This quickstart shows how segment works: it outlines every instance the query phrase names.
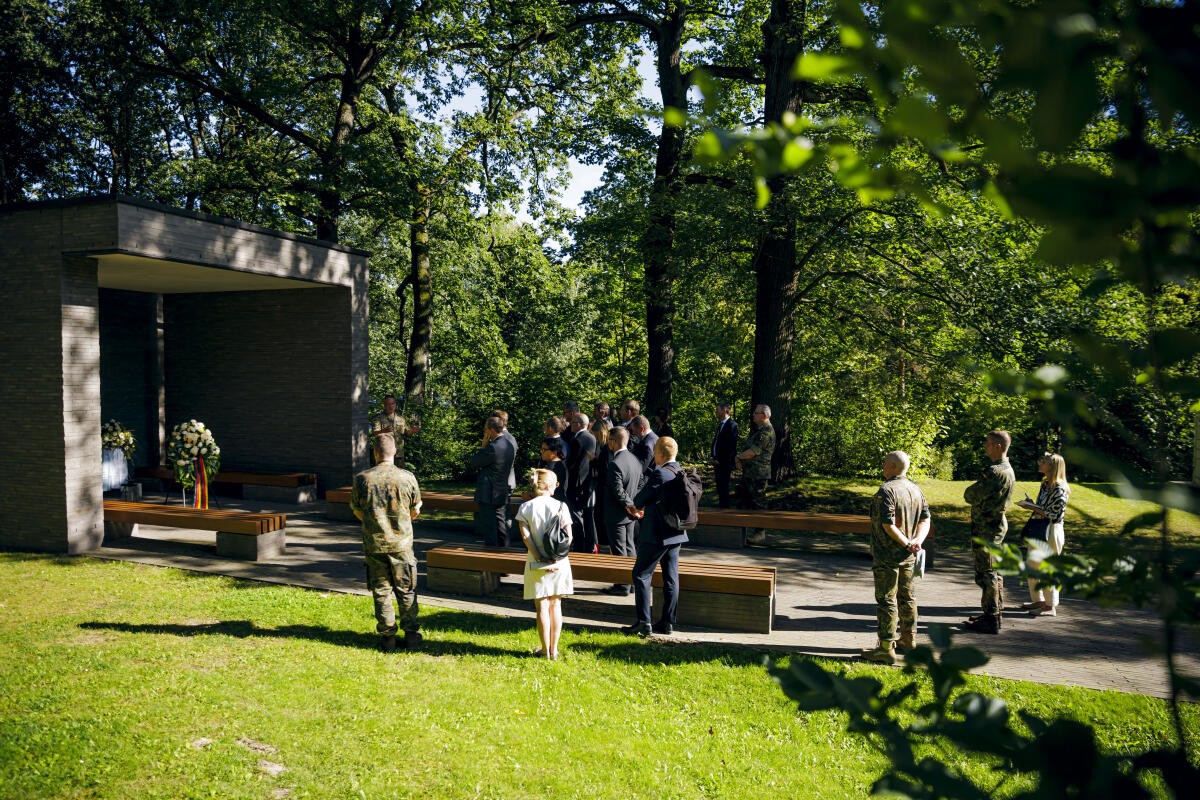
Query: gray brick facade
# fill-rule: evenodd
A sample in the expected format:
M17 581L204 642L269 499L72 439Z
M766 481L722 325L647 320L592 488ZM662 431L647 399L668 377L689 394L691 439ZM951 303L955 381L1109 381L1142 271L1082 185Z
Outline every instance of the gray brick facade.
M204 419L216 432L227 465L241 468L317 472L324 487L343 485L367 463L367 253L252 226L119 198L100 198L0 208L0 404L5 418L0 433L0 548L80 553L98 546L102 537L100 425L116 417L134 430L139 440L138 464L156 463L160 455L157 428L189 418Z

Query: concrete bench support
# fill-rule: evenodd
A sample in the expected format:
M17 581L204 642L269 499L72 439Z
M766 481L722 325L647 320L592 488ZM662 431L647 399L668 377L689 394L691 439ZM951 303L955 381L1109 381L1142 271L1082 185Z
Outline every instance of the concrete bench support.
M689 534L689 544L694 545L723 548L740 549L745 546L745 529L741 527L710 525L697 525Z
M497 590L500 577L499 573L426 566L427 588L432 591L483 596L491 594Z
M679 594L677 610L677 622L683 625L768 634L772 632L775 612L775 596L766 597L729 594L682 589ZM662 589L656 586L653 591L653 619L657 620L661 614L663 604Z
M247 534L216 531L216 554L222 557L256 561L270 559L282 554L285 547L285 531L282 529L259 534Z
M328 518L341 521L358 522L352 511L348 502L342 502L332 501L327 499L325 503L325 516Z
M138 523L114 522L104 521L104 531L103 544L108 544L137 535L138 531Z

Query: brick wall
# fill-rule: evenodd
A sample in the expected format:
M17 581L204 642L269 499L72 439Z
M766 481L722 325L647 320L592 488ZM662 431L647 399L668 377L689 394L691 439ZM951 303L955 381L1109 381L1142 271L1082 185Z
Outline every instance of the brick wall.
M330 287L299 290L178 294L164 297L167 430L182 421L195 418L209 426L222 450L222 465L256 470L317 472L323 489L348 484L357 465L350 288Z
M62 256L64 250L111 247L115 242L115 210L107 205L72 210L69 223L64 223L65 208L47 207L0 215L0 370L5 377L0 383L0 454L0 547L57 552L78 552L96 546L102 534L98 421L99 410L95 262L88 258Z

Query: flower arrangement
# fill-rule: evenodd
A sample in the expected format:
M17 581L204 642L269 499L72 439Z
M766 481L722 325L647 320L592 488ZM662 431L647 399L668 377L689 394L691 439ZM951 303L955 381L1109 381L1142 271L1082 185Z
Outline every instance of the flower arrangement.
M131 460L136 448L136 441L133 433L117 420L111 419L102 426L102 447L106 450L114 449L123 451L126 460Z
M177 481L187 489L199 485L201 491L196 492L197 503L203 502L206 508L207 483L210 477L218 472L220 464L220 448L215 442L211 432L203 423L193 419L176 425L173 429L167 443L167 457L174 470Z

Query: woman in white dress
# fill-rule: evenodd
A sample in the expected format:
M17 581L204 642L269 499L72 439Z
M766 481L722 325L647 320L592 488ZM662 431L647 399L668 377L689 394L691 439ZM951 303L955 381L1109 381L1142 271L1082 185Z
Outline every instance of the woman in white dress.
M573 594L573 576L567 556L548 564L542 555L546 532L561 527L571 528L570 512L564 502L552 498L559 481L553 470L537 469L530 471L529 480L533 497L519 507L516 517L522 537L528 552L524 573L524 599L534 599L537 612L537 627L542 647L535 654L553 660L557 659L562 623L561 596Z

